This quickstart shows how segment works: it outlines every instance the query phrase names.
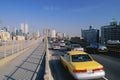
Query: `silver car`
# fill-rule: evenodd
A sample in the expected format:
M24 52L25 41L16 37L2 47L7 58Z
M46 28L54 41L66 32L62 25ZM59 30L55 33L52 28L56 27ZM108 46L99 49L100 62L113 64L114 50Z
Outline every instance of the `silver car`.
M53 43L52 45L52 49L57 50L59 50L61 48L59 43Z

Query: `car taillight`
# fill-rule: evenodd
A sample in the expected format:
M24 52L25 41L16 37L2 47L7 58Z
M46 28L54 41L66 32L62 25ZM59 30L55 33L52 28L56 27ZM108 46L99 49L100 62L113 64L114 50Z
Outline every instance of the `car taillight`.
M87 70L73 70L73 72L87 72Z
M92 71L97 71L104 70L103 66L102 68L97 68Z

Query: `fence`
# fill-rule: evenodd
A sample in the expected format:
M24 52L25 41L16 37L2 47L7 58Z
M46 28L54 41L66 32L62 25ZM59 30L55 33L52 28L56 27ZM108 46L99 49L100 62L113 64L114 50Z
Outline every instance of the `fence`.
M1 42L0 45L0 59L4 58L15 53L25 49L40 42L41 40L42 39L39 39L35 40L22 40L20 41L14 40L6 42Z
M114 55L120 57L120 45L107 45L108 51L109 53L110 51L111 55Z

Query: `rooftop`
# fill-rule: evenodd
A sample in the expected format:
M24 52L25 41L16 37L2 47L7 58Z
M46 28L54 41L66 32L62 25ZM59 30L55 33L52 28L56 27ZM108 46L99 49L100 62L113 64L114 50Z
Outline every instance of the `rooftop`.
M88 54L86 52L80 51L69 51L70 55L82 54Z

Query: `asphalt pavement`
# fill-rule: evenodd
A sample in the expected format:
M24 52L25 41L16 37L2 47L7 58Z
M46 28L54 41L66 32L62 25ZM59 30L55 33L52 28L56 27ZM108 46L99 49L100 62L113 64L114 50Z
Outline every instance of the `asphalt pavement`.
M118 58L113 57L105 55L97 54L91 54L92 57L97 61L103 65L104 65L105 69L106 75L104 78L98 79L94 79L97 80L120 80L120 75L119 77L120 71L119 67L120 69L120 59ZM57 50L50 50L51 57L50 64L52 73L54 80L76 80L72 77L71 73L70 75L69 73L60 63L60 55L64 53Z

